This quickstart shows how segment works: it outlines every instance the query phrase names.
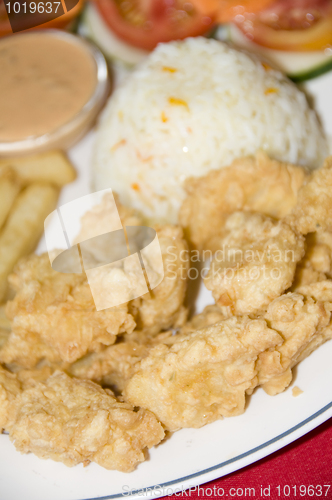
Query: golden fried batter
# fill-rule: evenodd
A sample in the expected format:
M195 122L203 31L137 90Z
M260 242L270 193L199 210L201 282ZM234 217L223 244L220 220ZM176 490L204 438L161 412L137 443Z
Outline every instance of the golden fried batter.
M321 281L313 283L309 285L303 285L298 288L298 293L302 294L306 296L313 297L317 301L326 303L332 302L332 280L321 280ZM327 304L323 305L327 308Z
M257 372L255 366L258 354L283 342L280 335L267 327L265 321L234 317L187 335L170 347L163 344L154 347L147 356L137 366L137 370L123 392L125 397L131 404L150 409L164 425L168 429L172 431L185 427L200 427L222 417L241 414L244 410L246 393L250 393L257 384Z
M240 314L253 314L266 309L269 303L290 287L294 278L296 266L304 254L304 240L302 236L297 234L286 224L281 221L277 222L263 215L246 212L235 212L226 219L220 242L220 252L216 252L209 271L204 281L207 288L212 291L216 303L222 308L225 315Z
M187 275L188 263L180 256L187 251L187 245L181 227L170 225L154 225L157 235L162 255L164 271L164 277L161 283L151 291L132 301L129 306L137 324L137 329L142 331L143 336L152 336L169 328L182 326L186 320L187 311L183 304L187 286ZM111 195L106 194L101 204L85 214L81 221L81 231L78 239L81 241L94 231L96 226L101 234L109 230L110 218L116 218L117 214L114 214L114 206ZM143 221L135 211L121 205L116 194L114 195L119 215L123 226L133 226L142 225ZM121 288L121 293L127 285L128 277L132 278L128 290L137 289L137 283L131 283L136 276L132 269L127 270L122 268L118 270L117 281ZM89 247L90 252L98 261L98 257L105 261L102 255L104 251L109 257L109 248L100 248L92 241ZM151 271L155 272L156 266L152 259L148 264ZM121 242L116 245L118 251ZM128 293L128 300L132 299Z
M16 375L11 373L0 366L0 434L7 425L9 421L9 407L16 397L21 391L21 385L18 380Z
M329 324L332 310L332 282L323 282L303 287L302 294L296 293L288 293L279 297L270 304L264 317L268 322L269 326L278 332L283 337L284 342L274 350L260 354L257 366L259 374L259 383L269 395L281 393L290 383L292 379L292 368L328 339L332 337L332 330Z
M106 310L96 311L90 289L84 274L70 274L60 273L52 269L47 254L40 256L32 255L27 259L20 262L10 280L11 285L17 292L13 301L8 302L6 310L7 315L11 322L12 331L8 340L0 351L0 361L6 363L14 362L26 368L33 368L41 359L45 358L51 362L57 362L62 361L73 362L89 352L98 350L103 347L114 343L117 335L124 332L131 332L135 326L133 318L128 312L128 308L126 304Z
M306 249L305 258L310 264L315 271L325 274L328 278L332 278L332 233L324 231L308 234L306 238Z
M125 341L112 345L97 353L91 353L77 361L66 369L69 373L78 378L89 379L107 386L114 388L118 391L122 391L129 380L134 374L136 364L148 355L151 348L160 343L168 345L172 345L187 334L206 327L225 319L219 307L215 305L211 305L206 307L202 313L195 316L188 322L175 334L171 331L164 332L152 338L147 338L141 331L128 335ZM127 340L132 337L135 340Z
M81 226L80 231L76 239L79 241L89 240L92 234L100 235L108 232L113 229L111 228L116 226L119 218L123 226L131 226L142 225L143 221L139 214L133 209L123 206L119 201L118 195L115 193L106 193L103 198L101 203L95 206L84 214L81 219Z
M146 356L149 350L147 345L131 341L118 343L108 347L101 352L89 354L77 361L68 368L69 373L76 377L80 378L89 379L102 384L113 387L118 391L122 391L126 382L130 379L134 372L136 363Z
M186 334L205 328L223 320L227 318L226 317L221 310L217 305L213 304L214 305L207 305L201 313L193 316L190 321L189 321L180 329L179 334Z
M295 274L293 283L290 289L290 291L294 292L298 292L299 288L304 285L309 285L313 283L321 281L326 279L326 275L317 271L312 267L308 261L303 260L297 266Z
M0 349L6 342L7 341L10 334L11 329L10 322L7 317L5 313L5 305L1 305L0 308Z
M180 227L169 225L155 226L162 254L164 270L164 277L162 282L148 294L134 300L130 306L130 311L133 315L138 329L148 336L155 335L163 330L180 327L185 323L187 315L187 311L183 304L185 297L187 286L187 274L189 262L184 259L183 255L187 250L187 244L183 236L183 232Z
M298 193L298 199L297 203L290 214L286 217L286 221L300 233L305 234L319 230L332 232L332 155L325 160L323 167L313 172Z
M39 383L19 394L10 406L10 423L6 427L15 446L21 453L32 452L39 457L45 459L50 458L70 466L82 463L96 462L107 469L130 472L141 462L145 460L144 450L157 444L164 438L164 431L152 413L145 410L134 411L131 405L117 402L110 391L106 390L90 381L72 379L63 373L57 372L44 383Z
M214 252L220 249L218 238L215 240L225 222L226 217L234 211L243 210L261 213L279 219L289 213L296 204L298 191L302 185L307 175L303 168L269 159L263 152L258 152L255 158L250 157L236 160L228 167L216 171L212 171L204 177L189 179L184 186L188 194L181 208L179 218L182 225L187 229L190 239L199 250L208 249Z
M17 375L17 378L21 384L23 390L32 387L41 382L45 382L54 372L59 371L65 371L66 364L61 363L59 364L50 364L49 365L47 361L43 361L34 368L32 369L23 369L17 365L8 365L8 368Z
M310 233L306 236L306 249L304 257L299 263L297 267L293 284L291 290L297 292L299 287L321 281L332 277L332 233L324 231L320 232Z

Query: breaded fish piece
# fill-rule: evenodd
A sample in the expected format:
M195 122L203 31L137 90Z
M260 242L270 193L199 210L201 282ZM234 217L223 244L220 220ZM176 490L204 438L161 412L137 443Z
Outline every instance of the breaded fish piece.
M227 318L216 304L206 306L202 312L193 316L190 321L189 321L180 329L179 333L183 335L205 328L223 320Z
M216 254L209 271L204 280L206 287L211 290L217 305L221 307L225 315L255 314L266 309L269 303L283 293L292 284L297 264L304 255L304 238L295 232L286 224L281 221L275 221L268 217L261 214L246 212L235 212L226 219L220 242L219 250Z
M307 234L319 230L332 232L332 155L325 160L323 167L313 172L299 191L298 196L298 200L295 206L289 215L287 215L286 220L294 229L302 234Z
M316 271L323 274L329 278L332 278L332 233L325 231L321 231L319 232L311 233L307 235L306 240L306 246L305 259L312 267Z
M0 434L9 422L9 409L10 405L21 391L21 385L16 375L11 373L7 370L0 366Z
M136 364L148 355L149 351L158 344L172 345L187 334L206 327L218 322L225 318L218 306L214 305L210 305L205 308L203 312L195 316L181 327L178 331L169 330L151 338L139 331L126 336L125 340L108 347L97 353L92 353L85 356L68 367L67 371L72 375L79 378L89 379L107 386L114 387L117 391L121 392L134 373Z
M116 389L119 393L122 391L127 381L134 375L135 365L149 353L149 346L145 344L140 344L133 341L127 341L118 343L108 347L101 352L89 354L77 361L68 368L69 373L77 378L89 379Z
M328 303L332 303L332 280L321 280L321 281L313 283L309 285L303 285L298 288L298 293L302 294L302 295L311 297L315 299L316 301L324 303L324 307L328 307Z
M5 313L5 306L4 304L0 306L0 349L6 342L7 341L10 334L11 328L10 322L7 317Z
M173 431L186 427L198 428L226 416L240 415L244 410L246 393L251 393L257 383L256 362L259 354L282 343L282 337L276 332L268 328L264 320L251 320L246 317L233 317L201 330L188 334L171 346L162 344L151 349L150 354L138 364L136 373L128 383L124 391L124 398L132 404L146 408L153 412L166 428Z
M183 306L187 285L187 271L190 264L181 256L187 252L188 247L181 227L168 224L162 225L152 225L156 232L162 255L164 276L160 284L148 293L143 294L130 302L130 311L133 315L137 324L137 329L141 330L143 336L152 336L157 334L161 331L182 326L187 319L187 309ZM117 195L113 193L118 212L114 213L114 205L112 196L108 193L104 197L101 204L85 214L81 220L81 231L78 238L80 242L97 229L102 234L109 230L110 222L119 215L123 226L136 226L145 225L144 221L137 212L120 204ZM104 254L109 258L110 250L106 240L105 249L99 240L97 245L92 240L88 247L91 254L97 259L105 260ZM121 285L122 294L127 284L129 275L132 281L135 274L132 269L127 270L122 268L118 270L117 282ZM152 275L156 272L158 265L154 262L153 253L149 256L145 255L145 265L148 265ZM117 252L120 246L125 244L123 239L117 243L113 242ZM137 289L136 283L130 283L129 289ZM128 300L132 298L128 294Z
M62 372L57 372L44 383L39 383L19 394L10 406L10 423L6 428L17 450L23 453L32 452L40 458L63 462L66 466L73 466L80 463L87 465L92 461L107 469L130 472L141 462L145 460L144 451L159 443L164 437L163 428L152 413L146 410L133 411L132 405L116 401L111 391L103 389L91 381L72 379Z
M88 352L97 351L103 347L114 343L117 335L126 332L131 332L135 326L134 318L129 313L127 304L100 311L96 311L91 291L84 274L70 274L60 273L52 270L47 253L40 256L33 255L19 263L14 273L10 277L10 284L16 291L16 295L13 300L7 303L6 312L11 322L12 331L7 341L0 351L0 360L4 363L10 363L14 362L26 368L33 368L43 357L51 362L74 362Z
M270 304L264 317L268 322L269 326L278 332L284 339L282 345L278 346L273 350L261 353L257 364L259 383L269 395L274 395L280 393L289 385L292 379L292 368L332 336L332 329L330 324L332 305L332 282L321 282L303 288L301 293L288 293L279 297Z
M147 338L142 332L138 332L128 335L125 341L120 342L108 347L97 353L91 353L82 358L71 365L66 369L70 374L78 378L89 379L102 384L113 388L118 392L122 392L126 384L134 374L137 363L147 356L150 350L158 344L172 345L185 335L192 332L206 327L225 319L219 307L215 305L210 305L205 308L203 312L195 316L181 327L176 334L171 331L164 332L152 338ZM127 340L131 337L136 340Z
M137 363L147 356L150 350L158 344L172 345L187 334L206 327L225 319L219 307L215 305L210 305L205 308L203 312L195 316L176 332L170 331L164 332L152 338L147 338L139 332L135 332L127 336L126 340L115 344L97 353L91 353L69 366L66 370L72 375L79 378L88 379L116 389L117 392L122 392L126 384L134 374ZM127 340L131 337L136 340Z
M88 268L96 267L101 262L106 264L118 261L128 255L128 249L126 240L122 229L126 226L140 226L144 224L143 220L136 210L124 206L119 202L118 195L115 193L106 192L99 205L96 205L85 213L81 218L80 223L81 225L80 230L74 241L76 243L80 243L84 242L84 265ZM106 236L111 236L111 240ZM99 236L104 235L104 237Z
M95 206L84 214L81 219L81 226L80 231L76 239L79 241L89 240L92 234L102 235L110 231L113 227L117 225L119 217L123 226L135 226L144 224L141 216L133 209L120 204L118 195L114 192L109 194L109 192L104 195L100 204Z
M150 348L160 343L168 345L172 345L187 336L188 334L207 327L219 322L229 317L222 312L221 308L215 304L206 306L202 312L195 315L180 328L161 333L152 339L149 346Z
M187 287L189 261L183 256L187 251L188 247L183 235L183 230L179 226L167 225L157 225L155 228L157 233L163 261L164 273L164 277L161 283L148 294L134 300L130 305L130 312L133 314L138 330L142 331L144 336L153 336L164 330L181 327L185 322L187 318L187 310L183 304L185 298Z
M21 383L22 390L32 387L41 382L44 382L52 375L57 371L66 371L68 364L64 363L60 363L54 364L47 361L43 359L36 367L32 369L26 369L19 366L20 365L12 364L7 365L8 369L17 376L18 381Z
M304 257L298 264L291 290L297 292L299 288L304 285L309 285L313 283L325 280L332 277L332 233L323 231L321 232L309 233L306 237L306 248Z
M206 327L225 319L219 307L215 305L210 305L205 307L202 313L195 315L191 320L186 323L177 331L167 331L148 339L139 332L134 332L126 337L126 340L112 345L97 353L92 353L87 355L68 367L67 371L72 375L79 378L89 379L101 384L112 387L121 392L134 373L136 364L148 355L149 351L158 344L172 345L187 334ZM132 337L135 340L127 340Z
M297 202L297 193L308 175L303 168L269 159L265 153L259 151L255 157L249 157L235 160L230 166L216 171L212 171L204 177L188 179L185 185L187 196L181 208L179 216L180 223L185 227L192 242L199 250L208 249L215 253L219 248L217 236L224 225L226 217L232 212L241 210L257 212L276 218L281 219L291 211Z

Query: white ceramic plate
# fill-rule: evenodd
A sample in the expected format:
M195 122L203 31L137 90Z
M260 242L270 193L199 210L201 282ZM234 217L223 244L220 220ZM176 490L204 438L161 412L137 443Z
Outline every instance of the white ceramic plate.
M222 420L198 430L186 429L174 434L161 445L150 451L150 459L139 466L133 473L127 474L105 470L94 463L85 468L81 465L70 469L59 463L41 460L31 454L23 455L18 454L6 435L0 436L0 498L4 500L101 500L126 497L133 491L133 498L158 497L201 484L239 469L272 453L305 434L332 416L332 342L330 341L315 352L297 368L292 386L285 392L275 397L268 396L259 388L250 399L246 412L240 416ZM89 167L94 133L90 134L69 153L79 172L78 180L72 185L64 189L61 197L60 204L73 200L89 192ZM307 89L315 97L316 107L322 118L327 133L332 137L332 73L308 83ZM202 289L197 302L197 311L202 310L205 305L213 302L209 293ZM298 397L292 397L292 388L295 384L305 392ZM46 249L42 241L39 250Z

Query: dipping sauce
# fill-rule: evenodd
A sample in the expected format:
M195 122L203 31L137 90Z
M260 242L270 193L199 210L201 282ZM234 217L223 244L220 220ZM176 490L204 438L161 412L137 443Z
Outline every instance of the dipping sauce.
M71 120L89 100L93 94L97 84L97 69L95 61L90 53L78 43L68 41L50 33L32 33L13 35L1 40L0 45L0 142L20 141L32 137L38 137L54 131Z

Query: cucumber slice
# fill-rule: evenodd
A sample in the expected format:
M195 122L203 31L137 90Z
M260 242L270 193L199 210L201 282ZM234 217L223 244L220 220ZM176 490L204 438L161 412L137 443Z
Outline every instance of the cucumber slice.
M273 63L277 68L286 73L289 78L296 82L302 82L319 76L332 69L332 49L327 49L324 51L300 52L291 52L274 50L262 47L248 40L238 27L230 23L225 32L225 27L217 33L216 38L230 41L237 47L245 49L250 52L253 52L262 56Z
M146 51L133 47L119 39L108 27L96 8L91 2L85 8L79 28L79 33L83 36L93 41L102 51L107 58L112 62L117 62L122 63L127 66L131 67L143 60L148 54Z

